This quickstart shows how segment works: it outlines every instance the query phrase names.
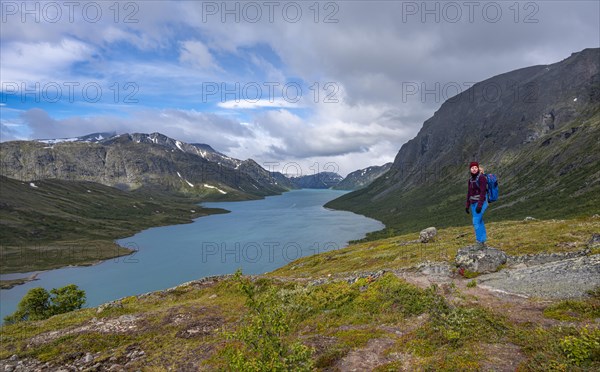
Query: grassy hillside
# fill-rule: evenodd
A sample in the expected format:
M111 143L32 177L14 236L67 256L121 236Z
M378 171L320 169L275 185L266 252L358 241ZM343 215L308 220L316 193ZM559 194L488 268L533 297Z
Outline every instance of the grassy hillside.
M409 266L426 261L453 261L458 249L474 242L473 226L459 226L440 229L434 242L423 244L415 241L420 236L414 232L371 241L353 244L345 248L301 258L267 275L280 276L304 277L338 275L355 271L370 271L386 268L390 269ZM600 231L600 217L580 217L566 220L507 221L487 223L488 245L502 250L511 255L519 255L556 252L565 252L584 249L585 245L592 234Z
M113 240L128 237L148 227L191 222L192 218L225 211L221 210L201 208L190 199L171 195L161 195L145 191L129 192L91 182L48 180L26 182L0 177L0 224L1 258L0 269L2 273L21 272L54 268L67 265L88 264L132 252L115 244Z
M486 154L491 163L482 162L487 172L497 174L499 178L500 198L486 212L485 221L502 221L532 216L540 219L573 217L600 213L600 164L597 159L600 152L600 109L595 108L595 112L586 114L587 119L576 120L566 127L549 132L535 141L523 146L518 150L506 151L501 154ZM439 169L435 164L406 176L419 181L419 186L402 189L401 184L396 191L390 187L386 176L395 177L389 173L377 179L370 187L347 194L326 204L330 208L348 210L381 220L388 228L368 235L366 240L370 240L421 229L431 226L443 227L463 225L469 223L471 216L465 213L464 206L466 198L468 171L466 166L449 166Z
M383 371L414 370L472 371L481 370L504 370L535 371L558 370L590 371L600 369L600 332L594 319L600 318L600 298L596 292L583 299L563 301L517 300L491 296L466 279L456 278L450 285L417 286L406 281L391 271L381 275L358 276L352 273L405 267L427 259L450 259L458 247L470 240L470 227L441 229L434 244L402 244L416 237L416 232L383 240L355 245L295 261L272 273L251 278L233 277L209 279L138 297L128 297L101 309L84 309L45 320L4 326L0 332L0 359L12 356L27 363L79 366L98 369L119 368L159 371L171 369L206 370L272 370L274 365L285 365L294 370L323 370L350 369ZM491 223L489 228L493 243L511 253L575 250L583 248L591 233L600 230L600 219L589 217L569 220ZM350 276L352 280L334 280Z

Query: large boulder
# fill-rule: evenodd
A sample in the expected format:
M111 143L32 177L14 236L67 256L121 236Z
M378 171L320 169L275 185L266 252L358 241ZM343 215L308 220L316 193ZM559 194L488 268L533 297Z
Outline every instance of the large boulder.
M482 273L489 273L497 271L499 267L507 262L507 257L506 253L498 249L490 247L478 248L475 246L468 246L458 250L455 260L456 266L473 272Z
M422 243L426 243L432 241L437 234L437 229L434 227L430 227L421 231L419 237L419 241Z

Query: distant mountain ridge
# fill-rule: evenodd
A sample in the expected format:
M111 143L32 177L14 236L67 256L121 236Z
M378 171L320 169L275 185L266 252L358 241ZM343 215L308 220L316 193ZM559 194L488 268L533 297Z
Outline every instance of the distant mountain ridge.
M470 223L464 211L469 162L476 159L490 172L498 174L500 178L500 199L489 210L487 219L511 219L532 216L540 218L560 218L598 212L600 201L600 48L593 48L574 53L564 60L553 64L527 67L495 76L476 84L467 90L443 103L433 116L425 121L416 137L402 145L390 170L367 187L347 194L327 204L327 207L354 211L380 220L396 233L414 231L433 225L440 227ZM497 96L489 97L492 88L497 92Z
M291 177L289 178L293 185L298 188L324 189L328 189L333 187L338 184L343 180L342 176L334 172L320 172L315 174L295 177Z
M333 187L334 189L343 190L355 190L360 189L366 187L370 184L377 178L386 173L391 167L392 162L384 164L383 166L372 166L349 173L343 180Z

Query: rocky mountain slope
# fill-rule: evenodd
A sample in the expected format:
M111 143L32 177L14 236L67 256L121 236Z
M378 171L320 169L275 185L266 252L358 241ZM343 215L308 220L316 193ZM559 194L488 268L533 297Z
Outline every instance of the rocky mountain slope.
M277 194L293 188L292 183L282 174L269 172L250 159L244 161L231 158L214 150L210 146L203 144L190 144L173 139L158 133L146 134L140 133L116 135L98 133L77 138L54 140L28 141L13 141L0 144L0 170L2 175L21 180L59 179L64 180L91 181L128 190L142 188L147 188L180 192L200 196L209 196L214 199L251 199Z
M379 177L388 171L391 167L393 163L387 163L382 166L372 166L349 173L342 181L333 187L334 189L345 190L355 190L363 188L367 186L372 183L375 179Z
M388 232L375 233L372 237L389 233L389 228L398 231L413 231L430 225L445 226L469 223L464 208L469 161L478 160L488 172L497 174L500 181L500 199L487 210L486 219L501 219L522 218L528 215L545 218L573 216L588 212L596 213L600 204L600 49L596 48L574 53L563 61L549 65L532 66L496 76L476 84L467 90L443 103L439 110L424 123L417 136L402 146L390 170L366 188L347 194L327 204L331 208L346 209L382 220L388 227Z

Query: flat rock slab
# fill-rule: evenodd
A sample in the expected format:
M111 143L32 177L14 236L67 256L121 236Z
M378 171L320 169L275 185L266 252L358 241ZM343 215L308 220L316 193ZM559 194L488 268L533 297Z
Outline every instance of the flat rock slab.
M482 275L477 278L478 285L484 288L530 297L551 298L556 299L575 298L585 296L587 291L591 290L600 285L600 254L589 256L579 257L522 268L507 269L494 273Z

